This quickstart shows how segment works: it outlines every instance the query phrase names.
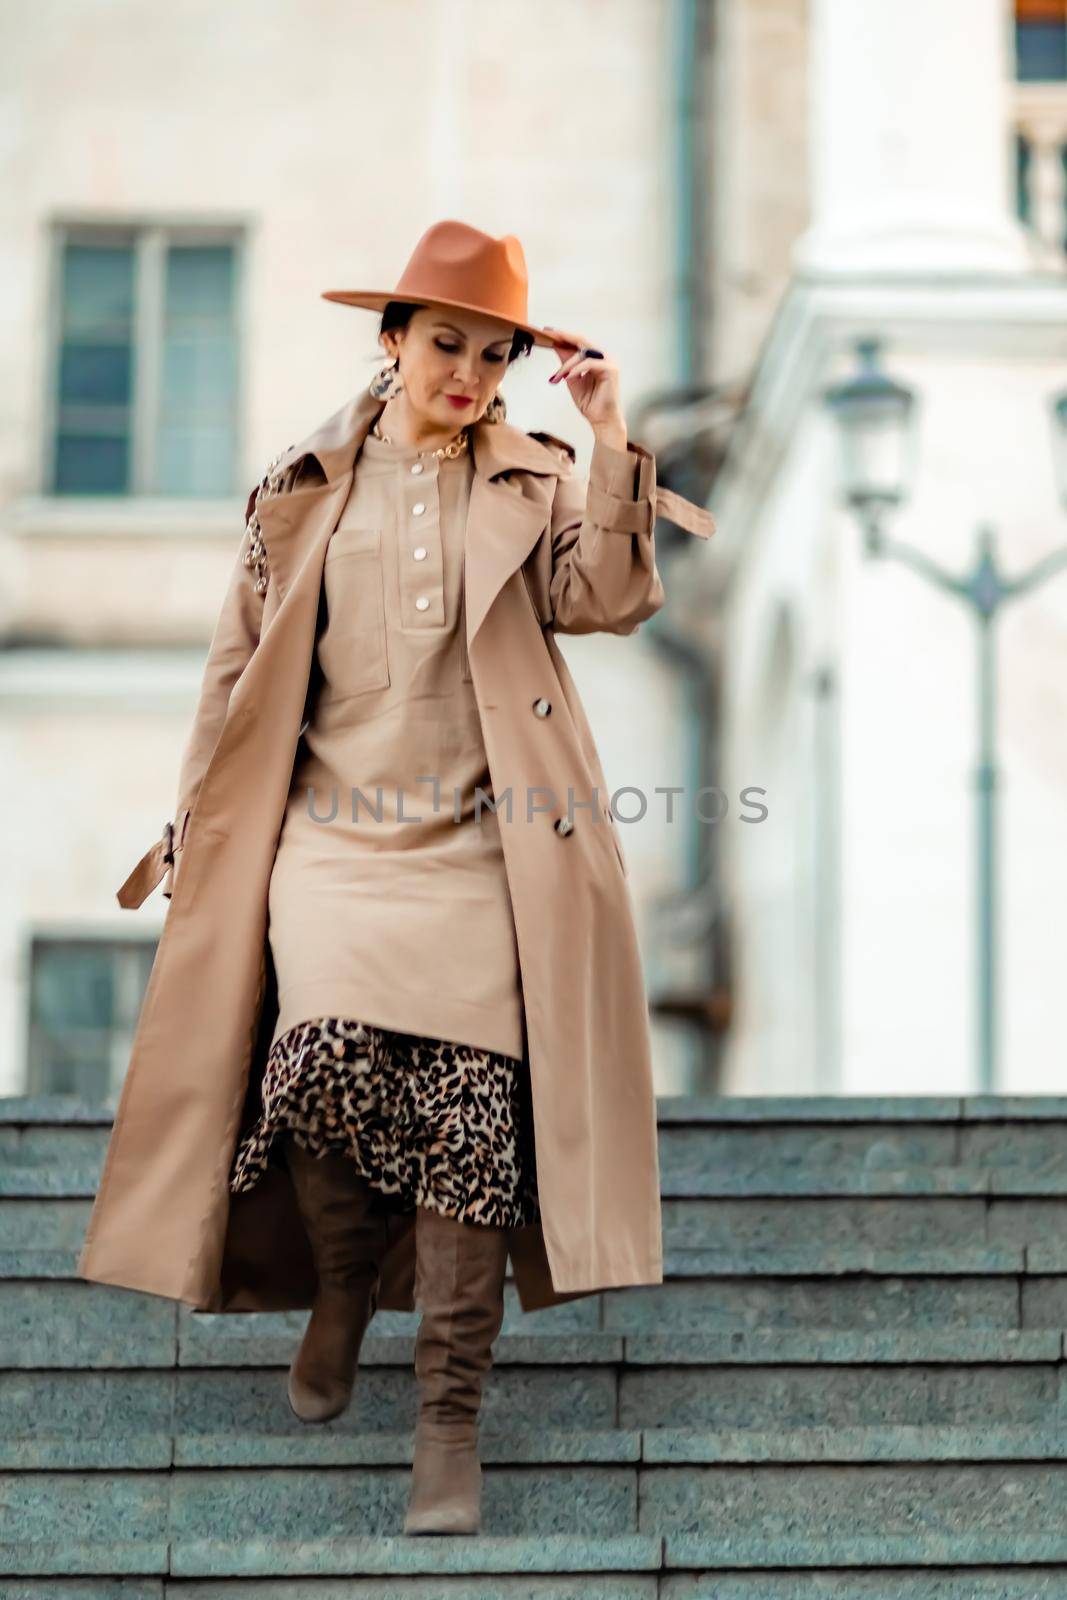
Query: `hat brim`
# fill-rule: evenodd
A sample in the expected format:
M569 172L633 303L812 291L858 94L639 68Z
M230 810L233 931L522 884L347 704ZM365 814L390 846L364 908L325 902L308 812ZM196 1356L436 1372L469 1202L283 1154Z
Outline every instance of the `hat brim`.
M400 300L405 303L423 306L440 306L475 312L485 315L495 315L484 311L483 307L455 300L437 299L399 295L395 292L334 291L322 291L321 297L333 302L370 310L382 311L390 301ZM543 330L532 325L501 317L499 320L530 334L537 345L551 349L557 342Z

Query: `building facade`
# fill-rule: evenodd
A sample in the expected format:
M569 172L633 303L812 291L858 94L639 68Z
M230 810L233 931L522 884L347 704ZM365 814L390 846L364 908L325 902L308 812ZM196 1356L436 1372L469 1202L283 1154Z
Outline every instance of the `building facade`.
M619 359L631 434L656 450L662 478L712 505L721 527L708 545L661 524L658 542L669 602L634 638L565 639L617 798L645 955L661 1092L963 1092L980 1087L976 620L901 562L866 557L856 517L842 504L838 427L823 397L855 370L857 341L878 340L882 368L917 395L917 471L889 531L956 573L972 565L979 527L993 526L1002 568L1019 573L1067 539L1050 441L1049 397L1067 385L1067 0L621 0L536 10L522 1L351 7L341 31L329 5L159 11L56 1L12 38L3 70L18 137L5 153L6 375L0 410L0 732L8 801L0 845L0 1092L117 1093L167 902L157 894L133 919L113 891L171 813L179 759L248 492L269 459L339 405L381 365L373 316L322 302L321 289L390 281L427 224L449 214L523 239L531 274L531 317L591 336ZM1057 955L1067 933L1067 573L1007 607L997 629L996 1088L1021 1092L1057 1087ZM587 463L590 436L541 353L507 377L509 419L563 434ZM700 790L725 798L698 815ZM661 790L684 791L672 815Z

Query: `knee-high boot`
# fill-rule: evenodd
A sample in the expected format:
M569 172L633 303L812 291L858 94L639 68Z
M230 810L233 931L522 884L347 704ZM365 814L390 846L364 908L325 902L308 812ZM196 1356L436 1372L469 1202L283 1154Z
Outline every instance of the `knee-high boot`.
M362 1339L377 1306L380 1264L389 1239L386 1217L372 1209L373 1191L349 1156L331 1149L316 1157L288 1133L286 1155L301 1217L307 1230L319 1281L311 1316L288 1376L288 1397L291 1408L304 1422L326 1422L346 1410L351 1400Z
M483 1380L492 1363L492 1346L503 1322L503 1292L508 1252L508 1229L445 1216L419 1206L416 1221L416 1297L423 1313L415 1344L415 1369L419 1392L414 1461L404 1533L477 1533L481 1517L481 1468L477 1447L479 1414Z

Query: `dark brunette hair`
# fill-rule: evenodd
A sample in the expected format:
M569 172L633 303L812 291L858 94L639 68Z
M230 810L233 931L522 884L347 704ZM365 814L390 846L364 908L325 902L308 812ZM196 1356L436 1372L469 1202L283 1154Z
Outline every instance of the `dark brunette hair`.
M394 300L387 303L381 315L379 333L406 327L414 312L424 308L417 304ZM520 356L529 356L534 343L532 335L524 330L516 329L507 360L509 366Z

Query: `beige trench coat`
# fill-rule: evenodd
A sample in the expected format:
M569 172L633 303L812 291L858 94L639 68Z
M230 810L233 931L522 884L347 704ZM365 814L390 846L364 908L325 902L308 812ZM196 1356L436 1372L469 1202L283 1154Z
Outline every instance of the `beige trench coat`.
M510 1254L520 1304L527 1311L608 1288L663 1281L657 1130L646 998L626 869L594 740L554 633L634 632L665 598L653 555L656 508L704 538L715 528L710 515L656 484L654 457L630 443L638 478L633 499L611 495L573 473L573 450L561 441L498 422L473 425L474 472L466 533L465 598L468 653L498 813L520 957L541 1222L511 1231ZM176 814L118 891L119 904L132 909L166 876L170 900L77 1269L81 1278L163 1296L210 1313L307 1308L315 1295L315 1270L286 1170L272 1167L249 1192L231 1194L228 1177L237 1142L259 1109L259 1085L277 1013L277 991L267 936L268 886L299 739L308 715L325 551L345 504L362 441L383 404L364 391L283 456L258 509L270 578L258 594L245 533L224 599L182 765ZM381 1309L414 1310L414 1215L392 1217L378 1301ZM557 831L573 793L573 828ZM500 798L511 788L511 816Z

